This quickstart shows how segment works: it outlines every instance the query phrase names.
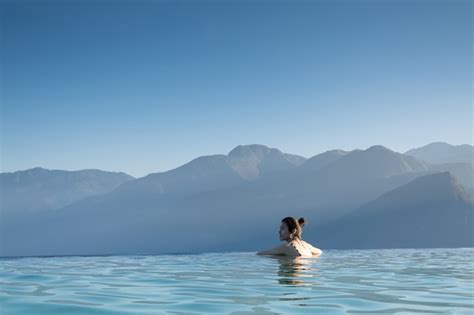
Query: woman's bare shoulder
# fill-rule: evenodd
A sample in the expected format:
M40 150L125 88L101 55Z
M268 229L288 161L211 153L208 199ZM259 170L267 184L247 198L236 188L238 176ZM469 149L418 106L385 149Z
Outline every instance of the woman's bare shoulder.
M294 255L294 253L296 250L294 247L287 243L283 243L281 244L268 250L264 250L256 253L258 254L256 255Z
M314 246L309 243L303 240L301 242L305 245L309 247L313 247Z
M314 255L320 255L324 252L322 250L318 248L307 242L303 241L302 241L304 244L305 245L311 249L311 253Z
M290 256L301 256L301 254L298 248L299 248L299 245L295 242L293 241L286 244L286 254Z

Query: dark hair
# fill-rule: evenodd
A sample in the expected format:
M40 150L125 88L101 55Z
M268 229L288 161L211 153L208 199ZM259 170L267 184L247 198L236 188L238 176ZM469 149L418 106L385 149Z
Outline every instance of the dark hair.
M294 234L294 238L301 238L302 229L306 223L306 220L302 217L300 217L297 221L295 218L291 217L287 217L281 220L281 222L285 223L288 227L289 232L290 234Z

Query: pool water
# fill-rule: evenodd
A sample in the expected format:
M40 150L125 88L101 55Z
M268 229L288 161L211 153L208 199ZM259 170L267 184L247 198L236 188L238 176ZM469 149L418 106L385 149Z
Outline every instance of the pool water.
M474 314L474 248L458 249L418 249L325 251L320 258L287 259L256 255L252 253L213 253L174 255L99 256L7 258L0 259L0 314L371 314L411 314L415 313L434 314Z

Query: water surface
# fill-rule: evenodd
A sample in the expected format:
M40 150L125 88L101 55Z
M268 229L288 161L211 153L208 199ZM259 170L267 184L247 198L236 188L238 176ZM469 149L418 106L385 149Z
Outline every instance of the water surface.
M400 250L359 250L343 251L327 250L320 258L282 259L258 256L253 253L208 253L192 255L165 255L23 258L0 259L0 314L285 314L411 314L415 313L434 314L474 314L474 249L404 249Z

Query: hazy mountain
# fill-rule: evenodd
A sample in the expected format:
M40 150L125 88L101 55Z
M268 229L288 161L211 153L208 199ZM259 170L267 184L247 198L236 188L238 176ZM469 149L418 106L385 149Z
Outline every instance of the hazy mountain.
M253 180L266 175L278 172L286 171L302 164L306 159L297 155L284 154L280 151L276 149L271 149L262 145L252 145L242 146L240 145L235 148L228 154L227 159L230 166L243 178L247 180Z
M306 235L317 240L314 227L352 212L361 206L396 188L401 187L419 177L438 172L415 158L395 152L381 146L373 146L366 150L342 151L329 151L307 160L303 158L288 158L288 154L262 146L238 146L228 154L200 157L176 169L167 172L151 174L145 177L124 183L112 192L83 199L55 211L27 217L15 222L3 222L3 243L1 255L39 255L188 252L231 250L252 250L269 246L278 241L277 232L281 218L288 215L305 216L312 224L313 229L306 231Z
M350 152L339 150L331 150L317 155L310 158L306 160L300 168L299 167L300 171L317 171L336 161Z
M114 192L116 195L125 194L129 194L139 196L148 194L161 195L183 195L202 191L211 190L221 187L233 186L244 181L234 169L228 164L226 155L213 155L211 156L204 156L197 158L186 164L170 171L159 173L154 173L127 183L121 186Z
M297 155L290 154L284 153L285 158L292 164L296 166L299 166L304 163L307 159L304 157Z
M454 146L443 142L437 142L415 149L410 150L404 154L415 157L420 160L426 161L429 169L438 172L449 171L461 183L466 190L471 191L474 189L474 147L466 144Z
M329 219L343 214L349 210L375 198L381 194L406 183L415 178L430 172L425 163L419 162L415 158L392 151L382 146L373 146L365 150L355 150L347 153L321 168L314 171L305 171L294 174L282 179L284 185L278 189L290 197L288 205L295 204L304 209L313 208L320 208L319 219ZM305 163L300 168L305 168Z
M162 195L181 195L192 194L205 191L231 187L266 176L275 174L295 168L303 162L305 158L294 155L286 154L276 149L269 148L262 145L240 145L235 148L226 155L220 155L204 156L197 158L186 164L175 169L161 173L155 173L128 183L120 187L116 192L120 194L144 194L148 193Z
M438 172L444 172L446 171L451 173L467 191L473 191L474 187L474 163L445 163L443 164L430 164L428 169Z
M346 176L351 176L355 178L362 178L367 179L381 177L388 177L405 173L411 172L428 171L427 165L410 156L407 156L393 151L385 147L379 145L375 145L365 150L355 150L343 156L334 163L330 164L323 170L325 174L330 173L346 174Z
M289 214L304 215L315 223L337 217L424 173L425 166L414 159L378 146L343 154L340 158L327 163L319 169L301 172L299 168L307 167L304 162L298 167L285 162L285 156L278 151L253 146L231 151L228 156L222 155L202 157L169 172L153 174L124 184L110 193L82 200L56 211L9 225L4 234L4 252L11 255L38 254L89 254L147 252L152 253L212 250L237 249L250 249L249 246L265 246L274 237L281 218ZM33 240L25 235L32 233L38 236ZM234 170L238 163L241 173ZM228 164L229 155L235 160ZM258 169L258 176L251 172Z
M133 177L124 173L107 172L98 170L64 171L62 170L48 170L39 167L23 171L19 171L12 173L1 173L0 178L1 202L0 202L2 214L8 214L24 212L29 212L48 209L57 209L87 197L103 194L111 191L123 183L132 180Z
M423 160L434 164L451 163L474 163L474 147L468 144L458 145L454 146L447 143L439 142L435 142L422 147L409 150L404 154L412 156L420 160Z
M474 203L472 198L449 172L440 173L427 175L416 179L383 195L353 212L334 222L322 226L315 232L319 245L325 248L401 248L440 247L461 247L474 245L473 223Z

